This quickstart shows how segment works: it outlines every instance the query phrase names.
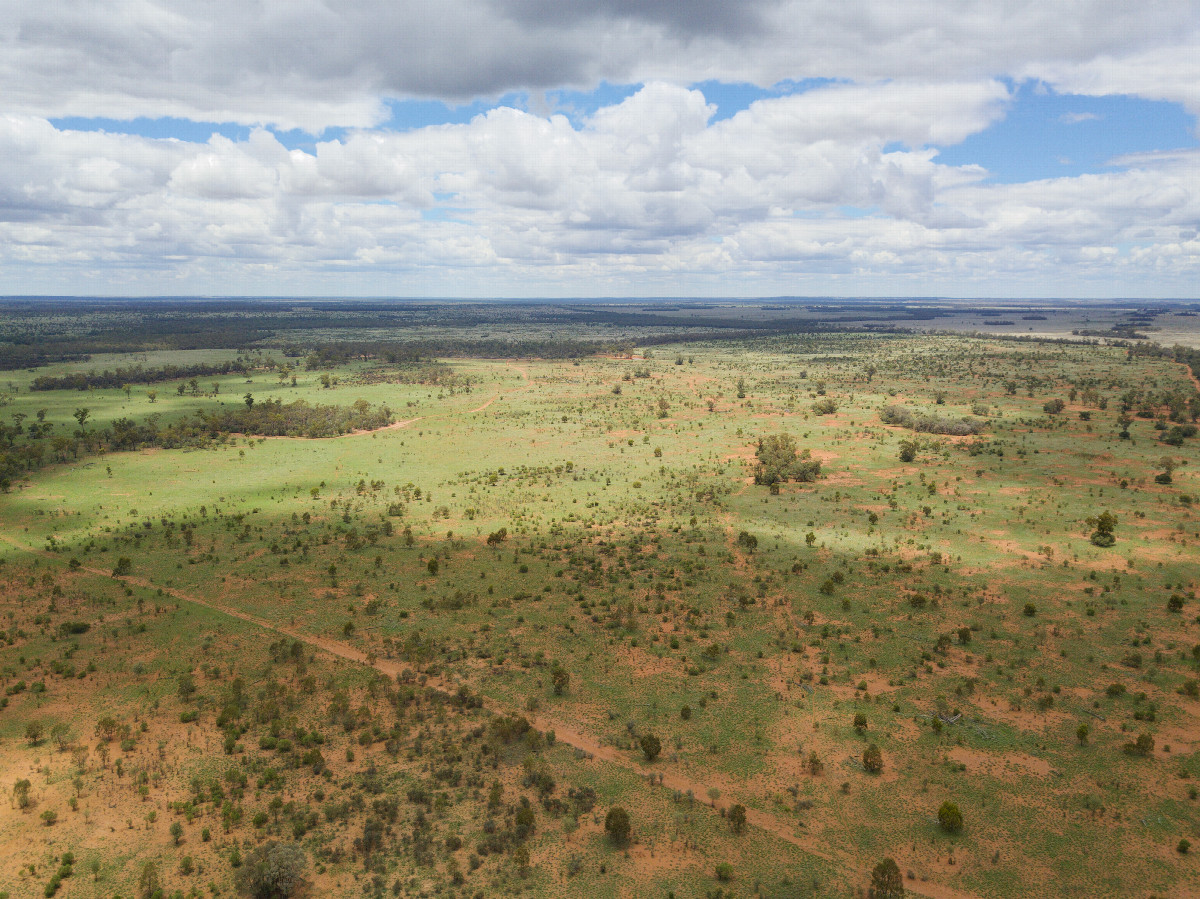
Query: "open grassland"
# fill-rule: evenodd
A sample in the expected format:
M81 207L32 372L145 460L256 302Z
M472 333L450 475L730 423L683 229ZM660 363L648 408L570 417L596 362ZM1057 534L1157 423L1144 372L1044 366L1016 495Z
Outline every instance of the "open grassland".
M19 478L0 499L4 790L25 779L28 804L0 821L0 891L39 896L69 851L76 859L62 896L136 896L148 861L166 893L234 895L240 861L273 838L304 847L313 895L851 896L884 856L897 859L908 889L923 896L1193 895L1200 891L1195 855L1178 849L1198 837L1200 578L1200 439L1185 432L1200 407L1186 366L1121 348L948 336L830 333L672 346L568 360L447 358L432 379L375 358L310 369L258 351L177 351L169 364L254 360L248 373L106 389L30 391L35 376L131 364L131 355L9 372L6 413L83 431L84 450ZM323 440L226 435L191 447L90 454L85 436L122 418L174 420L244 402L244 396L346 407L359 400L390 409L392 426ZM755 483L757 440L785 433L821 467L816 480ZM630 811L633 840L622 846L603 833L611 806ZM931 423L932 432L885 423L880 411L896 405ZM947 833L936 817L944 801L957 803L965 826ZM1111 547L1092 542L1104 512L1116 517ZM867 746L879 747L882 771L863 769ZM978 434L938 434L967 418Z

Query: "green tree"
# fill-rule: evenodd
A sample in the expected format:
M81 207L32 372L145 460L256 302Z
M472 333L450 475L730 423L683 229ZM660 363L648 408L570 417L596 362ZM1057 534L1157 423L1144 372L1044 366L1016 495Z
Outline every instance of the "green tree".
M254 399L253 395L249 392L247 392L244 397L244 402L248 410L252 409L254 403Z
M1095 528L1090 538L1092 544L1102 547L1111 547L1116 541L1113 532L1118 522L1118 517L1106 511L1098 516L1087 519L1087 523Z
M631 833L631 821L629 813L622 807L616 806L609 810L605 819L605 831L614 842L619 845L625 845L629 840Z
M820 461L812 460L809 450L799 452L794 437L787 434L777 434L760 438L757 443L756 452L757 463L754 474L756 484L770 486L789 480L808 482L816 480L820 473Z
M276 841L270 841L254 849L244 860L238 876L239 884L256 899L287 899L298 892L303 883L307 868L307 860L304 850L294 843L280 843Z
M138 881L138 891L140 899L151 899L160 889L160 881L157 867L154 862L148 861L143 864Z
M41 722L35 721L29 721L25 728L25 738L29 741L30 745L35 746L40 742L44 731L44 726Z
M957 804L951 801L947 801L942 804L937 814L938 822L942 829L948 833L956 833L962 830L963 824L963 816Z
M570 673L560 666L556 665L551 673L554 692L557 695L563 695L569 687L570 679Z
M864 769L870 773L879 773L883 767L883 759L882 754L878 746L872 743L864 751L862 761Z
M50 730L50 736L56 745L60 752L65 751L72 745L75 739L75 735L73 730L70 725L64 722L60 722L53 725Z
M197 687L193 675L189 672L185 672L179 676L177 689L180 699L186 702L190 700L197 690Z
M1147 757L1153 753L1155 746L1155 740L1149 733L1143 733L1138 736L1135 741L1125 743L1123 749L1126 754L1142 757Z
M178 821L174 821L170 827L170 833L175 845L179 845L182 839L184 830L182 824Z
M869 893L870 899L901 899L905 894L902 875L896 862L891 858L886 858L873 868Z
M640 747L647 762L653 762L659 757L662 747L659 738L652 734L645 734L639 742Z
M79 407L73 413L73 417L78 423L81 430L83 430L86 422L90 415L90 410L85 407Z
M27 809L31 803L29 795L31 787L31 782L27 779L20 779L15 782L12 793L14 801L18 809L23 810Z
M744 831L747 821L746 807L741 804L735 804L730 809L728 815L729 822L734 833L740 834Z
M1086 745L1090 731L1089 725L1086 723L1081 723L1076 730L1076 736L1078 741L1081 746Z
M899 446L899 460L906 463L910 463L915 460L920 447L919 441L909 438L905 438L900 441Z

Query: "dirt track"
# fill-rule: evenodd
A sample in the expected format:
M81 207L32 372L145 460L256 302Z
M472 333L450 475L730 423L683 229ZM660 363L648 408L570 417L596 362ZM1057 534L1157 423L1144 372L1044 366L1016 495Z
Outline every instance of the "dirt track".
M595 758L633 772L648 782L652 776L663 788L693 794L702 803L712 784L693 780L674 770L669 762L660 760L649 766L641 765L629 755L561 720L508 708L488 699L482 707L490 713L500 715L521 714L529 718L534 726L543 731L554 730L557 741L582 751ZM372 668L395 680L398 676L417 674L412 667L402 662L374 657L342 641L310 634L274 624L245 612L220 605L174 588L162 587L145 578L126 575L121 582L161 591L180 601L203 607L303 643L334 657ZM830 862L849 867L854 866L850 857L815 845L812 836L798 833L793 824L775 815L746 806L747 823L811 854ZM936 899L968 899L972 895L938 885L907 882L907 892ZM25 552L61 562L55 554L30 547L7 535L0 534L0 539ZM424 685L453 694L461 685L436 676L424 676ZM710 803L714 809L726 808L739 803L737 797L722 790L722 801ZM100 576L110 576L108 571L83 565L82 570Z

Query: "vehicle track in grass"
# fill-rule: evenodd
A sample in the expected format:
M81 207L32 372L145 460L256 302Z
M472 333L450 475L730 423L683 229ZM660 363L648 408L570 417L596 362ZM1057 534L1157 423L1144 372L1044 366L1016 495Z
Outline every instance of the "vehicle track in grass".
M392 659L380 658L343 641L309 633L274 623L244 611L215 603L179 589L160 585L140 576L128 575L117 579L124 583L161 592L177 600L201 607L305 644L330 656L375 670L394 680L416 677L423 678L422 685L452 695L461 687L471 685L419 673L413 666ZM635 774L646 783L697 797L707 797L714 784L692 779L672 768L671 763L659 760L651 765L641 765L626 753L581 730L576 725L551 716L531 714L481 696L483 709L493 715L524 715L536 729L555 732L555 740L597 759ZM711 799L709 807L722 812L739 803L745 807L747 824L823 860L852 871L856 863L849 855L818 846L811 835L797 833L796 825L776 815L740 803L737 797L722 790L721 803ZM970 899L973 895L940 884L906 882L907 892L933 899ZM56 553L30 546L11 536L0 533L0 540L23 552L63 564ZM100 577L112 577L111 572L83 564L79 569Z

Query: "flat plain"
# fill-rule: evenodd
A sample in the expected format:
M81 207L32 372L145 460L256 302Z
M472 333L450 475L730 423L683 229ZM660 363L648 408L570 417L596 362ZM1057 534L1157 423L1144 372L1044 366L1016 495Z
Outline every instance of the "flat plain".
M302 853L303 881L287 893L317 896L865 896L878 863L896 860L905 890L923 896L1185 896L1200 893L1200 393L1194 308L1116 308L1030 334L1065 313L1026 304L950 328L915 305L805 310L770 305L436 306L392 322L388 309L219 310L188 345L146 324L162 316L135 304L54 316L46 308L16 308L5 338L14 362L1 374L6 471L0 498L0 769L11 810L0 818L0 889L12 896L237 896L258 889L251 872L275 849L296 845Z

